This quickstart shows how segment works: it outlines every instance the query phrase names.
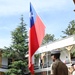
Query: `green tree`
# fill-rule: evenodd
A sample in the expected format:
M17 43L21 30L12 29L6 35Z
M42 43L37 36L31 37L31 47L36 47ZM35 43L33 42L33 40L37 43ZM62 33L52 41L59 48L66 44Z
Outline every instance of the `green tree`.
M26 24L24 23L23 16L21 18L21 22L19 26L13 31L11 32L12 38L12 43L9 48L7 47L5 47L5 52L4 50L3 56L5 56L9 58L10 60L10 58L15 60L13 61L15 62L13 62L8 66L11 67L6 73L8 75L25 75L26 71L27 63L27 59L25 57L26 53L28 50L28 39L27 41L28 38L27 33Z
M69 24L67 28L66 27L65 31L61 31L66 35L61 37L64 37L75 34L75 20L72 20Z
M66 27L65 31L61 31L66 35L61 37L63 38L74 34L75 34L75 20L72 20L69 24L67 28ZM73 50L72 52L71 50L71 54L74 58L75 56L75 50Z
M54 35L48 34L46 34L44 38L42 43L43 45L47 43L52 42L56 40Z

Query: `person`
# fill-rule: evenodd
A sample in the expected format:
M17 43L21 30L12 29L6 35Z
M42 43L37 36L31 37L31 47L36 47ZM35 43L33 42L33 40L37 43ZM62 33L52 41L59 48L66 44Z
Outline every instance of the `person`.
M73 66L73 70L72 75L75 75L75 64L71 65Z
M42 58L41 60L40 58L40 68L43 68Z
M60 51L58 50L55 50L51 51L51 57L53 61L51 69L51 75L68 75L68 69L66 65L60 60Z
M69 66L68 69L69 75L72 75L73 71L73 65Z

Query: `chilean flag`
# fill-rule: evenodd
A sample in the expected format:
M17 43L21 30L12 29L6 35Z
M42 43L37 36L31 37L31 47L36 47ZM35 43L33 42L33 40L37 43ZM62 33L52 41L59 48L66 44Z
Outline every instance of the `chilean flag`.
M29 69L32 74L34 73L34 59L33 58L35 53L40 46L44 37L45 31L45 27L42 21L41 21L39 17L35 11L31 3L30 4L30 25L29 38Z

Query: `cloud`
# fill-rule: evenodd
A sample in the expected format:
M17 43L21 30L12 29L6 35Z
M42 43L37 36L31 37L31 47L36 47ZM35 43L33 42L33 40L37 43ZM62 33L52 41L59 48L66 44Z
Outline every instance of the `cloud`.
M27 3L23 0L15 0L17 1L13 0L0 0L0 15L4 15L4 16L8 15L7 16L12 15L16 14L14 15L25 12L29 9L27 9L28 4L27 6L28 2Z
M49 10L56 9L60 10L65 8L70 6L68 5L73 2L69 0L0 0L0 15L6 16L7 14L7 16L12 15L14 15L22 13L29 12L29 3L31 2L36 10L39 12L41 11L42 12L47 10L48 11Z
M70 0L39 0L41 1L35 0L36 1L31 0L33 5L36 9L37 10L40 12L41 10L41 12L46 11L47 12L51 10L61 10L65 9L65 10L70 7L73 2Z
M0 48L4 48L4 46L9 47L11 42L11 39L9 38L0 38Z
M0 31L1 31L6 32L4 31L9 31L9 32L14 30L17 26L17 22L16 24L12 25L14 24L8 25L10 26L6 25L0 26ZM0 32L0 33L1 33L2 32Z
M10 28L6 26L2 26L1 25L0 30L9 30Z
M72 5L74 5L72 1L73 0L0 0L0 18L1 16L0 20L0 32L2 33L3 37L2 35L2 39L0 36L0 45L1 43L0 48L4 47L2 46L7 46L9 45L11 41L9 35L8 36L9 31L13 31L13 28L14 30L17 26L15 25L18 25L18 20L17 22L18 13L19 15L22 14L26 15L25 18L25 22L26 20L29 24L28 20L30 19L28 19L29 15L29 3L31 2L37 13L39 13L39 14L42 18L43 22L46 23L47 30L46 31L50 33L52 32L53 34L55 33L56 35L56 29L57 31L56 27L53 27L57 25L56 24L56 22L58 26L60 24L65 25L65 24L62 20L61 23L59 23L61 18L60 16L58 12L65 11L71 10L74 6ZM62 15L63 13L65 17L66 14L62 12ZM56 21L55 23L54 18L55 20L57 19L58 21L58 22ZM5 34L9 37L7 38L6 36L5 38ZM7 31L8 33L6 34L5 32ZM54 14L57 16L53 16ZM11 18L13 15L13 19ZM58 15L56 15L57 13L58 13ZM1 19L4 18L4 20ZM1 32L2 31L3 29L3 32ZM56 18L58 17L58 19ZM50 26L54 26L52 27ZM61 28L63 28L62 26ZM4 35L3 33L4 31ZM52 16L52 19L51 17ZM58 27L59 29L59 26ZM50 29L51 28L51 31Z

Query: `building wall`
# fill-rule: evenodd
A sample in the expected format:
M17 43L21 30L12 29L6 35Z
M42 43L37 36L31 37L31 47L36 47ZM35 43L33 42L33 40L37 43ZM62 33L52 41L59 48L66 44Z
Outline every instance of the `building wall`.
M8 64L8 59L4 57L2 57L2 52L0 50L0 75L4 75L4 72L7 71L7 70L8 66L7 68Z
M69 54L67 50L62 50L61 55L60 57L61 61L66 62L64 61L69 59Z
M4 75L4 73L2 72L0 72L0 75Z
M6 65L7 67L8 63L8 59L4 57L2 57L2 65Z
M0 51L0 68L2 64L2 53Z
M0 68L2 65L2 53L0 51ZM2 72L0 72L0 75L4 75L4 73Z

